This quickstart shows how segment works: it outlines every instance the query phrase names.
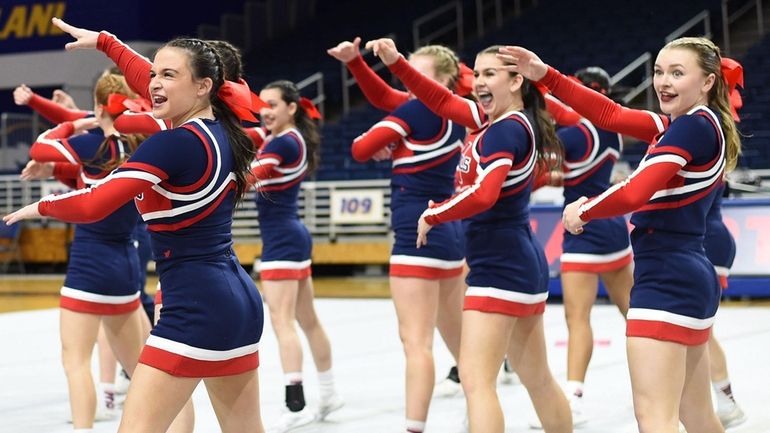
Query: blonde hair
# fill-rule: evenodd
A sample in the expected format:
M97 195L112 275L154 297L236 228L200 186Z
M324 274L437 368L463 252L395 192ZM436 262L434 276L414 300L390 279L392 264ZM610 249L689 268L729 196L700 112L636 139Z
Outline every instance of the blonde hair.
M459 76L459 66L460 62L458 57L455 52L445 46L437 45L428 45L420 48L410 55L410 59L415 56L428 56L433 58L435 71L437 77L450 77L447 86L450 90L454 88Z
M736 167L738 157L741 152L740 136L731 112L729 100L729 90L721 71L721 56L720 49L710 40L703 37L684 37L672 41L665 45L663 49L689 49L697 55L699 67L703 70L706 75L714 74L716 79L708 94L709 104L717 108L721 115L722 125L726 143L726 171L731 171Z

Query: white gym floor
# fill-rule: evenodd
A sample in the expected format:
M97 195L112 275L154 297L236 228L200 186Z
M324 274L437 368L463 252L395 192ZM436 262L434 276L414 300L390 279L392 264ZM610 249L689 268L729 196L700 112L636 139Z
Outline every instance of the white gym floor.
M326 433L399 433L404 431L404 358L398 337L395 312L389 299L318 299L316 308L332 342L335 375L339 392L346 401L345 407L329 416L326 422L314 424L296 431ZM63 433L73 430L68 421L68 401L65 377L60 362L57 309L0 314L0 433ZM715 331L727 354L735 397L748 416L748 422L728 431L732 433L770 433L770 373L770 307L723 306L718 313ZM613 306L597 305L592 313L596 344L585 390L585 410L591 421L576 431L602 433L636 433L624 346L624 322ZM260 349L261 410L267 432L278 419L284 398L283 381L274 334L267 319ZM545 322L551 368L558 380L563 383L566 373L566 327L561 304L549 304L546 309ZM530 432L528 421L534 417L534 412L522 385L500 385L499 390L506 419L506 432ZM451 433L459 431L464 414L464 398L434 399L427 422L426 432ZM218 432L218 425L202 385L194 393L196 409L196 432ZM311 357L305 345L305 381L306 399L311 409L317 402L317 383ZM436 375L440 380L452 364L451 357L436 333L435 345ZM118 420L95 423L94 432L116 432Z

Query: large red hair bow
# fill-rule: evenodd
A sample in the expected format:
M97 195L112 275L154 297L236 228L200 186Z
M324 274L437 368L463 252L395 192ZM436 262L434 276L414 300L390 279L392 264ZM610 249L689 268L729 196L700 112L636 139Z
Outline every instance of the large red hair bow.
M252 111L252 107L254 101L252 92L251 92L247 83L242 78L235 82L227 80L218 90L217 95L240 120L244 120L252 122L258 122Z
M311 119L315 119L317 120L322 118L321 114L311 100L305 97L301 97L299 103L300 105L306 112Z
M459 63L459 67L458 78L456 82L454 90L457 95L461 96L465 96L471 93L473 88L474 76L474 71L463 63Z
M115 117L126 111L126 107L124 105L124 101L128 99L127 95L121 94L117 94L113 93L108 95L107 104L103 106L105 110L113 117Z
M723 57L721 60L721 70L723 78L727 85L731 112L735 121L740 121L737 111L742 107L742 99L740 93L737 91L736 86L744 87L743 67L740 63L730 58Z

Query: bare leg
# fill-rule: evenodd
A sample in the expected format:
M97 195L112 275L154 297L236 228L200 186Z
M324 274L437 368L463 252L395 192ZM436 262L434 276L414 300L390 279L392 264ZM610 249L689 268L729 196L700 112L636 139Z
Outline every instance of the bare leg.
M685 383L687 363L687 347L680 344L639 337L628 337L627 342L628 359L631 381L635 413L640 433L678 433L680 400Z
M439 280L439 300L437 322L438 329L448 349L457 363L459 357L464 296L465 289L464 274L456 277Z
M223 433L241 433L246 432L263 433L264 429L262 423L259 396L259 383L257 369L237 375L204 379L213 407Z
M271 322L278 341L282 368L284 373L293 372L302 372L302 349L295 325L296 309L298 294L298 282L294 280L264 280L262 284L263 296L269 307Z
M459 366L461 381L467 399L470 433L502 433L504 429L504 419L496 389L496 379L517 319L506 315L467 310L463 312L462 335Z
M573 429L572 416L567 399L551 373L548 365L542 314L517 319L510 342L508 353L508 358L513 368L518 373L522 383L526 387L545 433L571 433Z
M610 299L618 308L622 315L625 317L629 308L630 300L630 292L633 285L633 264L628 265L615 271L602 273L601 277Z
M100 316L96 315L76 312L65 309L60 309L60 333L62 349L62 362L67 378L73 425L74 429L92 428L96 409L96 400L95 387L91 371L91 358L100 325Z
M724 429L713 409L711 398L711 390L709 376L709 368L708 349L705 344L687 347L686 360L686 373L680 406L680 417L686 429L691 432L706 433L724 433Z
M328 371L332 366L332 356L330 342L319 320L313 304L314 297L312 279L308 278L299 281L298 294L296 300L296 318L304 334L306 335L317 371Z
M116 374L116 364L117 362L108 341L102 325L100 327L97 338L97 342L99 357L99 365L100 383L114 383Z
M728 376L726 357L722 348L718 341L715 337L712 329L708 343L708 347L710 363L710 374L711 382L717 383L726 380Z
M390 277L390 288L399 323L399 335L403 345L406 358L406 418L413 421L424 422L427 418L428 411L435 381L435 369L433 355L433 337L436 324L439 298L438 281L418 278Z
M587 370L593 352L593 335L590 320L591 309L596 299L598 287L598 275L594 273L582 272L562 272L561 277L563 290L564 310L568 329L567 372L567 381L573 381L584 382Z

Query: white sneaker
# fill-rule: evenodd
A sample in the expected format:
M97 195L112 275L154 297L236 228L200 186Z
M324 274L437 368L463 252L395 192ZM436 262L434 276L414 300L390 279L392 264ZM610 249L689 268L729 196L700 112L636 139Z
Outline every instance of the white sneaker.
M115 393L120 395L124 395L126 394L130 384L130 380L125 374L124 370L120 369L120 371L116 374L115 385Z
M120 411L116 408L109 408L105 406L99 405L96 411L94 420L95 422L116 420L120 417Z
M721 423L725 429L739 425L745 422L747 418L745 414L742 410L737 404L733 404L733 405L725 410L718 410L717 415Z
M573 396L568 398L572 415L572 419L573 427L577 428L588 422L588 419L583 412L583 404L582 397ZM531 429L541 430L543 429L542 424L539 418L536 416L528 422Z
M307 406L300 411L296 412L292 412L287 409L284 410L277 424L273 426L270 430L273 433L283 433L298 430L302 427L312 423L316 418L314 414L310 412L309 408Z
M463 395L462 385L458 383L447 377L439 382L434 386L433 395L434 398L448 398L459 397Z
M316 418L317 421L324 421L328 415L344 406L345 402L339 395L335 393L330 398L322 399L319 404L317 409Z
M498 375L498 384L506 384L517 385L521 383L519 378L517 374L513 370L507 358L506 358L503 363Z

